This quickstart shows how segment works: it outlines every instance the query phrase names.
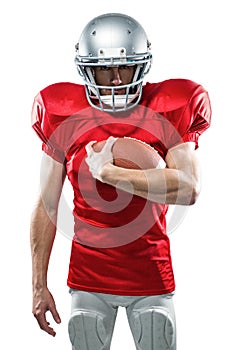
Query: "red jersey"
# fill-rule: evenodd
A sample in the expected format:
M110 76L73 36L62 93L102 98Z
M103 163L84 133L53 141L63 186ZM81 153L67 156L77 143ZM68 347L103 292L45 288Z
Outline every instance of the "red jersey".
M169 238L166 232L166 219L167 205L157 203L126 193L92 178L85 160L86 155L85 146L91 140L102 141L110 136L119 137L128 136L142 140L155 148L164 160L169 149L183 142L192 141L198 146L198 138L210 125L211 109L208 95L203 87L189 80L175 79L157 83L144 85L140 104L132 110L122 113L110 114L96 110L89 105L86 99L84 86L71 83L59 83L47 87L36 96L32 116L32 126L43 141L43 150L56 160L64 164L74 192L74 232L72 232L72 246L68 279L68 287L88 291L124 295L149 295L169 293L175 289L175 285L170 252Z

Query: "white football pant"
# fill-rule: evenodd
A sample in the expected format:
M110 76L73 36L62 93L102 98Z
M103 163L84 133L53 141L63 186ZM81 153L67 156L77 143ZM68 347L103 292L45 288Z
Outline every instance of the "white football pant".
M72 298L71 314L68 327L72 350L110 350L110 346L118 308L120 306L125 307L129 324L135 343L137 350L176 350L176 334L175 315L172 297L174 293L154 296L123 296L99 293L93 293L71 289L70 291Z

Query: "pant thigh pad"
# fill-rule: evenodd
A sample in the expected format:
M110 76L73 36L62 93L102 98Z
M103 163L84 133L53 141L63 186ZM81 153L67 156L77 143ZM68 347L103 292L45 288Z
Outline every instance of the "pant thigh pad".
M159 307L155 307L139 312L135 312L132 317L131 322L132 331L139 350L175 350L176 348L175 342L176 332L175 327L175 323L170 315L167 310Z
M103 322L103 318L101 315L87 311L79 311L72 314L69 321L68 328L70 340L72 344L74 350L99 350L103 349L107 338L106 333L105 327Z

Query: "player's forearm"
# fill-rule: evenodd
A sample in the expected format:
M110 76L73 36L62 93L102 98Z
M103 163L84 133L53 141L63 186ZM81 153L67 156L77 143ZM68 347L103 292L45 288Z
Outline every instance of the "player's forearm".
M32 284L34 290L39 290L47 287L47 273L50 256L56 232L56 212L48 214L44 207L42 200L40 200L37 205L32 215L31 224L30 237L32 260ZM53 217L50 216L53 215Z
M150 200L156 202L168 204L189 205L193 204L195 202L198 195L198 184L193 176L189 176L183 171L175 169L151 169L143 171L139 170L131 170L116 167L112 165L109 165L103 169L102 178L104 182L123 190Z

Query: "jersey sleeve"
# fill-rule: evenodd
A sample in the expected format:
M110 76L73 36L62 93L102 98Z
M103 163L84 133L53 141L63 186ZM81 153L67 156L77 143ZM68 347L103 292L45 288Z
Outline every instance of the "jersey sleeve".
M40 93L35 97L32 109L31 119L32 127L40 138L42 142L42 150L47 154L57 161L63 163L65 159L64 151L61 147L57 141L56 132L56 128L51 121L52 118L46 110L41 94Z
M198 143L199 137L203 132L209 128L211 120L211 106L209 97L207 92L200 86L197 90L193 95L191 99L188 103L184 112L183 117L184 119L189 120L188 126L182 138L183 142L190 142L190 141L195 143L195 147L198 148Z

